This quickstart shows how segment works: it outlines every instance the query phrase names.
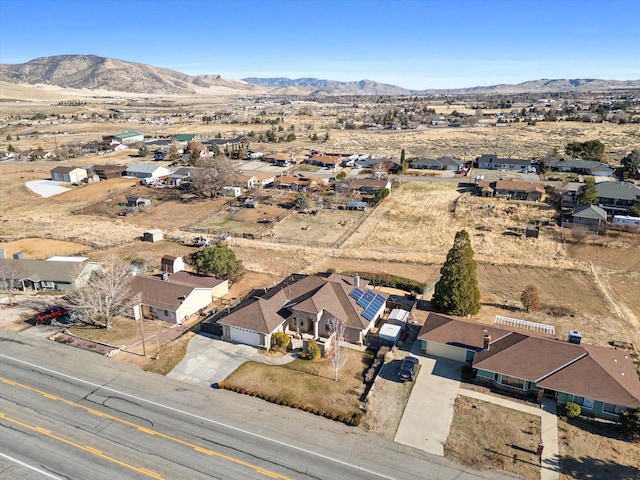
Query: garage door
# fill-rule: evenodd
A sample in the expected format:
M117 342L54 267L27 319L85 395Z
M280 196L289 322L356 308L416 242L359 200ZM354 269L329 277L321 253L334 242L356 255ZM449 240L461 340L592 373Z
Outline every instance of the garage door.
M462 362L465 362L466 358L466 349L449 345L439 343L431 342L427 342L427 353L431 355L445 358Z
M230 335L232 341L258 347L261 345L261 335L254 331L231 326L230 329Z

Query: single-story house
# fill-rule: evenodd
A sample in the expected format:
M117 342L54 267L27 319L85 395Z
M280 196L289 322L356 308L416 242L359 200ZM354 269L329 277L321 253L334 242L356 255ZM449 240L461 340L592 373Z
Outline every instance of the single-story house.
M92 273L102 268L102 264L97 262L91 262L85 257L54 257L48 260L16 259L0 259L0 268L12 273L6 277L13 277L14 288L25 290L50 290L67 291L83 287L87 282Z
M413 169L444 170L458 170L462 165L462 161L451 157L441 157L437 159L420 158L410 163L409 167Z
M309 178L302 178L294 176L280 176L276 178L277 182L277 187L281 189L286 189L294 191L301 191L308 188L311 182Z
M244 148L248 148L248 143L244 136L240 135L233 138L226 138L214 139L206 140L201 143L209 147L216 147L209 149L213 152L216 148L223 152L225 148L231 151L238 151Z
M135 320L145 316L173 323L181 324L192 315L207 307L212 301L212 288L196 287L165 281L158 277L146 276L133 276L131 290L133 296L140 299L139 303L133 306L129 313Z
M640 187L628 182L620 182L602 181L595 184L599 201L599 205L607 211L613 213L624 213L628 211L629 207L633 206L636 202L640 202Z
M178 187L183 183L190 180L192 173L194 169L190 168L181 167L169 175L168 180L169 185Z
M490 154L484 154L477 158L478 168L482 169L497 170L505 170L528 171L532 164L532 160L516 159L508 159L500 158L496 155Z
M172 141L184 146L186 146L189 142L196 141L200 138L198 134L177 134L170 137Z
M473 365L479 379L505 390L533 396L539 401L545 396L555 398L558 403L574 402L580 405L583 413L610 419L617 419L620 410L640 408L640 380L627 351L582 344L578 345L564 341L533 336L521 333L511 332L498 340L490 342L488 348L476 354Z
M544 192L544 188L541 184L514 180L507 180L487 181L481 180L476 183L476 189L481 196L502 198L518 200L535 201L540 201Z
M602 208L596 205L585 205L581 206L578 206L573 209L572 216L572 223L575 225L584 225L593 230L604 232L606 227L607 215L606 211Z
M118 142L125 145L129 145L141 142L144 140L144 136L142 133L135 131L127 131L112 135Z
M341 166L343 160L342 156L315 154L306 159L303 163L320 166L326 168L335 169Z
M272 173L265 172L263 173L258 173L255 177L257 181L258 184L263 188L271 186L275 183L275 175Z
M229 314L218 320L218 324L222 325L224 340L271 349L271 335L281 330L296 338L307 339L314 339L323 344L331 341L329 326L335 317L342 320L345 327L345 341L356 344L363 344L366 335L384 311L386 299L383 295L367 289L367 282L357 276L351 277L328 273L322 273L314 275L293 274L274 287L244 300Z
M255 175L239 175L237 178L240 185L244 188L250 189L256 186L256 185L258 181Z
M296 159L295 155L289 153L283 152L275 152L277 153L267 154L263 155L263 160L272 164L276 166L286 167L296 164Z
M48 159L57 157L57 154L55 152L51 151L35 150L31 150L26 156L31 160Z
M347 201L345 207L348 210L356 210L363 211L365 210L367 206L367 202L361 201Z
M360 191L361 192L375 195L380 189L385 188L391 191L391 181L387 179L364 179L356 178L350 182L349 189L354 192Z
M566 160L559 160L550 159L545 160L545 164L550 170L564 172L571 172L579 174L590 175L602 177L609 177L616 173L614 169L608 165L598 161L594 161L578 159Z
M93 173L99 176L101 180L105 180L113 178L120 178L126 169L126 167L122 165L94 165L89 169L91 173Z
M123 176L127 176L139 178L159 178L166 177L170 175L170 170L164 167L156 165L148 164L142 164L133 164L128 166L124 172Z
M51 177L53 181L57 181L71 183L79 183L87 177L88 173L86 169L80 167L70 166L58 166L51 170Z
M433 313L429 314L418 336L423 353L469 363L475 369L477 381L501 390L536 399L539 403L545 397L553 398L559 403L575 402L582 406L583 413L609 419L616 419L620 410L640 408L640 380L628 353L622 350L563 341L528 331L516 331Z

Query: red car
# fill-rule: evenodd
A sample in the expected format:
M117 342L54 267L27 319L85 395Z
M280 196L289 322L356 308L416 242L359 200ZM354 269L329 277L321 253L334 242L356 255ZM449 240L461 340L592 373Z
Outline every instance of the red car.
M47 308L44 312L37 313L34 317L35 324L50 324L52 320L63 316L67 314L69 310L65 307L61 306L52 306Z

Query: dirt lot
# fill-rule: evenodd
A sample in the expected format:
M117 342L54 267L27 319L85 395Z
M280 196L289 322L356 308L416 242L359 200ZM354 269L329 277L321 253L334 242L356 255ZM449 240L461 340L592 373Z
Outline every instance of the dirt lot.
M583 480L599 478L610 480L632 480L640 478L640 443L634 443L626 442L619 438L616 425L609 422L583 418L577 418L569 422L565 419L559 419L558 425L559 447L559 453L562 459L560 464L561 472L560 480Z
M536 453L541 430L539 417L460 395L455 402L453 422L445 448L445 455L455 457L464 464L480 470L491 468L507 471L526 479L533 480L540 480L540 463Z
M322 209L318 209L314 215L297 212L289 216L274 226L272 240L295 244L300 243L310 243L329 246L349 230L357 221L369 212Z
M35 259L45 259L55 255L64 256L86 255L91 249L85 245L76 243L57 240L40 238L36 239L28 238L11 242L0 242L0 248L6 249L7 258L11 258L14 253L22 252L26 258Z
M202 229L210 229L221 232L246 233L254 233L265 229L268 223L273 221L279 216L285 213L286 209L282 207L274 205L269 205L259 204L254 208L247 208L242 206L223 211L209 217L194 225L195 228Z

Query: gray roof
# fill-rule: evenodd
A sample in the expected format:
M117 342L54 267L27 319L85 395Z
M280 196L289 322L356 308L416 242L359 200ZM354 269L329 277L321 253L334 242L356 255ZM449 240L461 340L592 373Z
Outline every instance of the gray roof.
M599 198L608 198L633 201L636 200L640 200L640 188L639 188L633 184L626 182L600 182L596 184L597 193Z
M55 261L24 259L0 259L0 266L15 264L16 279L21 280L29 279L36 282L43 281L49 281L67 283L74 283L88 264L86 260L82 262L64 261Z
M128 172L137 172L153 174L156 170L160 168L165 168L158 165L148 164L144 164L138 163L140 164L133 164L128 166L126 170Z
M607 217L606 211L600 207L596 205L585 205L581 206L578 206L573 209L572 216L577 217L590 219L597 220L606 221Z
M448 165L454 165L459 166L463 163L459 160L455 159L451 157L441 157L437 159L421 158L417 160L410 163L411 166L424 166L422 165L431 166L438 166L440 167Z

